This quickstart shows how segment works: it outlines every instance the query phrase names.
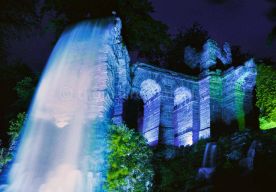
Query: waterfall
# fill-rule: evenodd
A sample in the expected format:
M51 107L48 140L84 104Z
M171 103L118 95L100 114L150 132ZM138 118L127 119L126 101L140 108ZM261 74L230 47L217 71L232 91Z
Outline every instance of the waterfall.
M109 120L109 115L113 102L114 77L108 73L113 73L107 62L110 42L114 40L114 33L118 32L114 23L114 19L106 21L83 22L71 28L62 34L54 48L48 61L34 98L32 105L28 113L28 119L23 130L16 157L9 171L7 185L3 191L8 192L99 192L104 191L103 186L106 174L107 126L105 122Z
M254 168L254 161L256 153L256 150L258 143L256 140L253 140L247 152L247 156L244 158L240 160L239 165L249 171L252 171Z
M211 167L209 168L215 167L215 162L216 148L216 144L214 143L207 143L205 148L203 160L202 165L202 167Z
M215 168L216 164L215 157L216 159L216 153L217 147L215 143L211 142L209 143L207 143L205 148L204 155L202 163L202 167L198 169L198 177L202 179L209 179L212 174Z

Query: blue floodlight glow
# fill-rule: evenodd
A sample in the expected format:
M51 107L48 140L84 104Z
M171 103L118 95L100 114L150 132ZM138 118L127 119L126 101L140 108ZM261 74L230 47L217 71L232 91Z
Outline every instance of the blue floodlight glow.
M81 192L104 191L103 187L106 171L106 145L104 144L106 140L106 128L105 124L94 124L98 119L102 122L105 118L105 95L102 87L106 79L106 71L101 70L104 62L103 53L104 46L110 38L110 32L113 25L107 22L103 22L85 22L81 23L64 33L57 43L49 59L29 113L29 117L23 132L17 155L9 173L7 186L3 191L8 192Z

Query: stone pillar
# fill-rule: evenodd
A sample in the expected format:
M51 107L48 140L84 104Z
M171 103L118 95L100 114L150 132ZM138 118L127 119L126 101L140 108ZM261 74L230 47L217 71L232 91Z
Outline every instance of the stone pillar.
M193 143L196 143L199 139L200 122L200 104L199 89L198 85L194 85L193 88L194 97L193 98L193 110L192 108L193 114L193 125L192 129L193 139Z
M193 139L194 135L197 135L198 131L195 131L194 128L195 123L194 122L197 114L197 110L195 110L195 100L194 102L195 97L192 93L193 90L188 89L190 88L184 87L180 87L175 90L174 95L174 118L173 123L174 121L175 139L175 145L177 146L181 146L192 145L193 143Z
M236 106L235 94L236 90L235 88L236 78L233 72L231 72L224 77L223 82L223 86L222 105L222 118L225 124L229 126L232 124L233 127L236 120L236 114L235 110Z
M144 114L142 124L140 130L140 131L147 140L150 146L151 145L155 145L158 143L159 133L160 113L160 95L161 89L159 85L155 81L151 79L146 79L148 80L144 80L141 84L140 95L144 102Z
M123 117L122 119L123 111L123 99L118 97L116 97L114 101L114 105L113 114L112 122L116 125L121 125L123 122Z
M253 88L249 88L251 87L247 88L244 91L244 106L245 114L249 114L252 110L253 108L252 104L253 106Z
M144 136L147 140L149 144L149 145L153 146L158 144L159 133L160 115L160 94L158 93L144 103L144 115L142 127L142 130L140 130Z
M210 112L211 122L216 122L221 120L222 118L222 108L221 104L222 102L223 84L223 79L221 76L221 72L222 71L218 70L214 72L210 72Z
M199 130L199 136L198 134L199 139L204 138L209 138L210 136L210 96L209 77L207 77L199 82L199 123L200 121Z
M161 101L160 128L160 142L163 144L170 145L174 145L174 135L173 116L174 98L172 93L169 93L161 92Z
M174 125L174 130L175 142L174 142L176 146L181 146L192 145L193 143L193 103L194 103L191 99L193 98L188 98L181 103L174 106L174 117L173 121Z

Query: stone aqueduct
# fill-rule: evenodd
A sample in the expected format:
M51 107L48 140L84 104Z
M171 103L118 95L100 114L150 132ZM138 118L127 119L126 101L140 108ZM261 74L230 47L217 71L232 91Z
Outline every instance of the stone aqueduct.
M122 89L121 83L117 83L121 90L128 90L128 94L124 93L117 93L113 116L114 124L126 123L123 116L124 110L124 103L128 97L131 99L133 95L137 96L143 101L143 111L137 119L138 125L137 129L147 140L150 145L155 145L159 143L170 145L181 146L191 145L200 139L210 137L211 133L211 126L212 122L223 121L225 125L231 125L234 121L241 129L246 126L245 116L252 111L252 101L256 75L256 68L253 60L251 60L236 68L231 67L227 71L221 72L220 70L212 71L206 71L205 74L198 77L190 76L159 68L143 63L138 63L133 65L129 71L128 65L124 67L128 72L122 74L129 74L127 78L129 82L126 88ZM226 129L224 126L220 129Z
M190 76L163 69L142 63L137 63L131 66L127 48L123 45L120 33L121 27L121 21L117 19L117 23L114 28L111 43L105 51L107 55L105 70L113 80L108 80L107 87L109 91L104 95L109 95L107 105L114 105L110 115L114 124L128 123L125 117L126 109L124 104L130 99L140 99L142 101L141 112L133 121L137 121L137 127L135 127L147 140L150 145L165 144L179 146L191 145L200 139L210 137L217 122L223 122L217 128L227 132L227 126L231 127L235 126L241 129L250 126L246 117L252 113L253 105L253 100L256 75L256 65L252 59L237 67L231 67L231 50L229 45L225 44L223 50L218 47L215 41L209 40L204 44L202 53L196 53L194 49L190 48L188 52L186 50L184 59L191 67L199 66L203 72L198 76ZM221 60L224 65L228 65L225 71L217 70L208 70L211 66L216 64L217 60ZM138 111L140 108L135 108L131 111Z

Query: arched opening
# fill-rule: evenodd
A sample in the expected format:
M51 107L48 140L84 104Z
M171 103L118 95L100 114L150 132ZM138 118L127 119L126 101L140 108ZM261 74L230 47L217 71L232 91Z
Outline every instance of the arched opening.
M184 87L180 87L175 90L174 95L174 121L175 145L177 146L181 146L192 145L193 143L193 132L192 134L193 128L193 108L192 95L190 90Z
M144 107L144 103L141 97L137 94L132 94L124 101L123 106L123 120L126 125L130 128L140 132L140 130L143 125Z

